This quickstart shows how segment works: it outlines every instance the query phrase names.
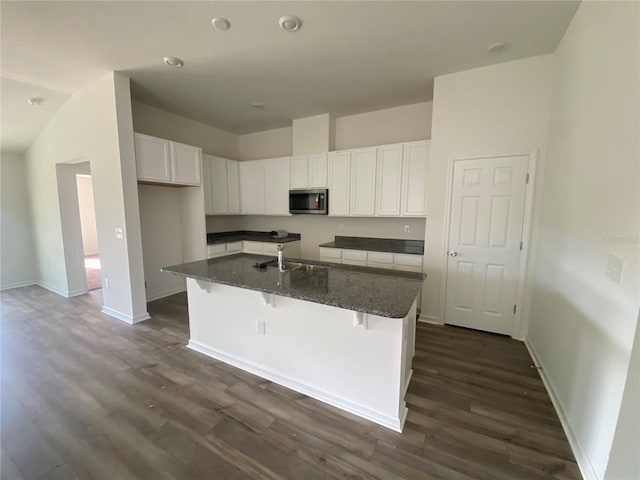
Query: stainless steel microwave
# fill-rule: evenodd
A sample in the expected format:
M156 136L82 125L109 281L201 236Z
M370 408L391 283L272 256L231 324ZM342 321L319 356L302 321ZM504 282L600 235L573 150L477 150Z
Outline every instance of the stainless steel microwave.
M309 190L289 190L289 211L293 214L305 214L328 215L328 189L311 189Z

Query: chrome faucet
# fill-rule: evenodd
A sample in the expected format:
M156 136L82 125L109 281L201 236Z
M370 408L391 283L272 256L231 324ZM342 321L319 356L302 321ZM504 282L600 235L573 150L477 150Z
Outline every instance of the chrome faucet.
M280 272L284 272L285 271L284 258L284 245L282 244L278 244L277 247L277 252L278 268Z

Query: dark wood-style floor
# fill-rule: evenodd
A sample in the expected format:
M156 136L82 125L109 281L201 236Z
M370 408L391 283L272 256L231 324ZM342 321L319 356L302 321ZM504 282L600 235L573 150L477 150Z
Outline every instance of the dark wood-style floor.
M68 300L35 286L2 292L2 372L1 463L2 479L219 479L280 478L477 479L498 480L555 478L560 479L581 478L569 446L545 389L523 344L507 338L450 327L419 324L413 377L407 397L410 411L401 435L184 348L189 335L185 295L177 295L148 305L153 319L132 327L100 313L100 291Z

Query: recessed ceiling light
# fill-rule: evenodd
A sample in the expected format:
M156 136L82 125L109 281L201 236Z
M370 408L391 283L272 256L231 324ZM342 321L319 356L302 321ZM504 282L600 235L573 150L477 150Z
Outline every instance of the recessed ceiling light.
M226 18L218 17L217 17L212 19L212 25L219 29L220 30L228 30L230 27L230 23Z
M265 105L262 103L258 102L254 102L252 105L253 108L261 110L265 108Z
M279 20L279 24L282 29L289 32L294 32L300 29L302 22L300 18L290 15L282 16Z
M492 44L487 47L487 52L491 54L496 54L501 52L504 51L507 45L503 42L497 42L493 44Z
M44 101L44 99L39 97L35 97L27 99L27 103L33 106L41 106Z
M177 57L167 56L168 57L164 57L164 61L167 65L179 68L179 67L183 67L184 63L181 59Z

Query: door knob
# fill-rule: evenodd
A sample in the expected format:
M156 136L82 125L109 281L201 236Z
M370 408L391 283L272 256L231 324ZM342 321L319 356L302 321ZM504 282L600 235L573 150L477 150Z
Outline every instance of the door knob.
M458 255L457 251L450 251L449 254L452 257L456 257Z

